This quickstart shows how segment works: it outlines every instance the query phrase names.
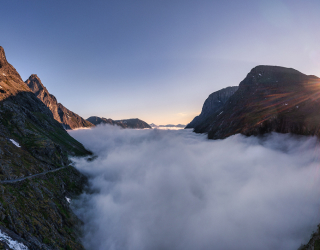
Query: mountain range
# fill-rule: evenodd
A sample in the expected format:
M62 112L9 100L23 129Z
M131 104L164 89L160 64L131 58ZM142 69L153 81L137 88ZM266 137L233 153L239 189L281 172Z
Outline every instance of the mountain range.
M119 126L123 128L142 129L147 128L151 128L151 126L145 122L137 118L128 119L118 120L113 120L109 118L108 119L103 117L92 116L87 119L87 121L88 121L96 126L97 125L102 124L106 124L115 125Z
M92 116L87 119L86 120L77 114L71 111L65 107L60 103L58 103L56 97L50 93L42 83L40 79L36 74L32 74L25 82L34 94L49 108L52 113L55 120L62 124L65 129L69 129L86 128L93 127L101 123L106 124L116 125L125 128L133 128L138 129L147 128L151 128L147 123L137 118L132 119L116 120L101 118L96 116Z
M175 125L171 124L163 125L157 125L153 123L152 123L149 125L153 128L167 128L171 127L174 128L172 127L177 128L185 128L186 126L187 125L179 124Z

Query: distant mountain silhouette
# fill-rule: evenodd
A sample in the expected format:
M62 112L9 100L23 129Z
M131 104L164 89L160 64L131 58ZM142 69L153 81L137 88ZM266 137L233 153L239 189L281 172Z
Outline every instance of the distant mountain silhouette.
M115 120L104 118L103 117L91 116L86 120L95 125L104 124L108 124L120 126L120 127L125 128L141 129L146 128L152 128L147 123L137 118L120 120Z
M179 124L175 125L171 124L163 125L157 125L153 123L151 123L150 126L153 127L174 127L179 128L183 128L187 125Z
M56 97L48 92L49 91L45 88L40 79L36 74L32 74L25 82L37 97L50 109L53 114L55 120L62 124L66 129L72 129L84 127L90 127L95 126L84 119L80 116L66 108L60 103L58 103Z

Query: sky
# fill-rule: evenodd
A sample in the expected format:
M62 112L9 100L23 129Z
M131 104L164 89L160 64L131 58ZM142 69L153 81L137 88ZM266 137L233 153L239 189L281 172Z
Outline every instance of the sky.
M205 134L196 134L189 130L124 130L116 126L106 125L84 130L68 130L70 134L99 157L89 162L82 158L74 159L75 167L88 176L90 191L71 201L72 209L84 223L82 241L86 250L103 250L107 249L126 250L148 250L152 249L187 250L223 250L288 250L297 249L308 242L320 219L319 145L315 137L301 137L288 134L271 133L263 137L248 137L238 134L222 140L208 140Z
M320 2L316 0L270 0L266 1L252 0L201 1L177 0L123 0L67 1L14 0L1 2L0 15L0 44L5 50L8 61L16 68L25 81L31 74L37 74L47 88L64 106L85 118L97 116L115 119L139 118L149 123L162 124L187 124L194 116L199 114L206 98L213 92L225 87L238 85L252 68L258 65L275 65L295 68L303 73L320 76L320 34L318 30L320 22Z

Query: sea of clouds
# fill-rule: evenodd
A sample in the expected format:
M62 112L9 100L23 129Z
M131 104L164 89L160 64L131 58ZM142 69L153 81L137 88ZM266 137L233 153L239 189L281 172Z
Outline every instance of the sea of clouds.
M207 140L205 135L196 134L189 130L160 130L156 129L142 130L122 129L107 125L85 130L68 131L71 135L81 142L99 157L91 163L83 159L73 159L77 168L90 177L90 193L82 194L79 199L72 202L73 210L84 222L84 230L83 243L87 250L249 250L286 250L297 249L302 243L306 243L320 221L319 147L316 138L308 137L296 137L286 134L271 134L262 138L235 135L223 140Z

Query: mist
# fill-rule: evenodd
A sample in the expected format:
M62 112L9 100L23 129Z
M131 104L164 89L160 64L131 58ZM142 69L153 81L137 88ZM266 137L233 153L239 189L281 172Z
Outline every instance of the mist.
M83 228L83 244L87 250L206 250L215 250L297 249L303 243L307 243L320 220L319 148L316 138L273 133L260 138L235 135L223 140L207 140L205 135L196 134L189 130L160 130L156 129L142 130L121 129L116 126L107 125L85 130L68 131L70 134L99 157L90 163L84 159L74 158L75 167L89 177L90 192L83 194L77 199L72 201L72 208L84 223Z

